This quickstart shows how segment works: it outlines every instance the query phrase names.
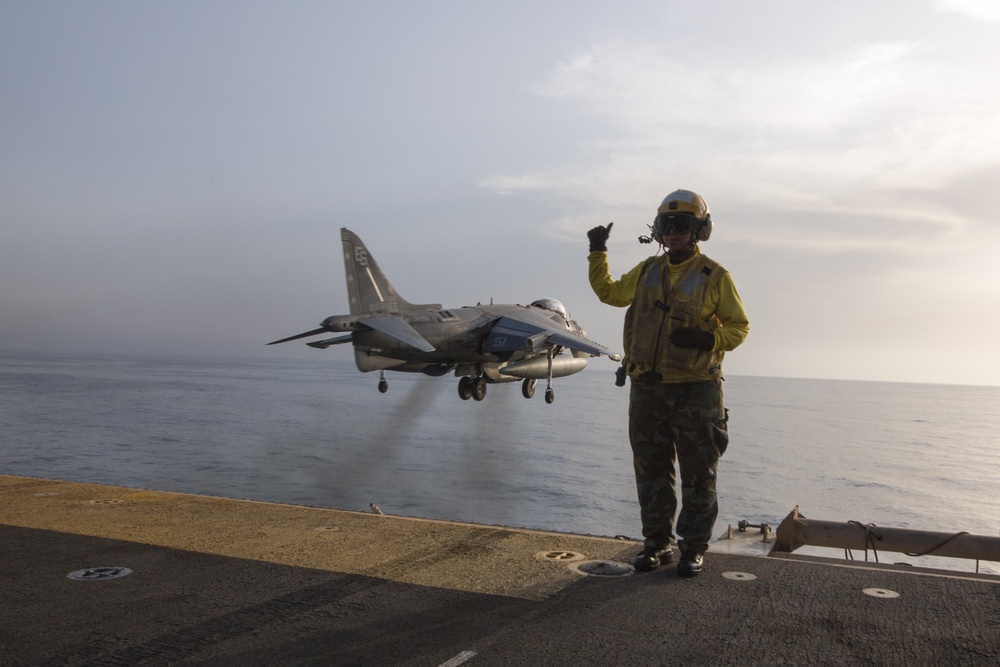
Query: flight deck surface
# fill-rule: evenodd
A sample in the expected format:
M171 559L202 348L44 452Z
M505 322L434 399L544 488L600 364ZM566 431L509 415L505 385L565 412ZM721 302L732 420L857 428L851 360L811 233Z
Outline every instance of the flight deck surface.
M7 665L539 665L782 664L983 665L1000 663L1000 588L995 577L973 579L876 567L845 567L785 558L766 558L709 551L702 576L681 580L670 565L646 575L627 572L639 545L622 540L0 475L0 551L4 604L0 606L0 663Z

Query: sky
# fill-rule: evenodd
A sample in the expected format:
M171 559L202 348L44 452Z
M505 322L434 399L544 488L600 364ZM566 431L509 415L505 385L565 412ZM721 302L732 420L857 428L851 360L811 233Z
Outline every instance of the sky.
M624 274L653 251L638 242L666 193L685 187L705 197L716 227L701 250L730 270L750 317L751 335L725 359L726 374L959 384L1000 385L1000 253L1000 4L992 0L843 0L835 4L772 0L505 2L256 2L252 1L68 2L0 0L0 351L181 354L284 359L351 359L346 345L318 351L296 342L266 348L267 342L316 327L325 316L349 312L338 229L357 232L404 299L456 307L486 302L525 304L544 296L560 299L593 339L620 350L623 310L599 303L588 286L586 230L614 221L608 253L614 276Z

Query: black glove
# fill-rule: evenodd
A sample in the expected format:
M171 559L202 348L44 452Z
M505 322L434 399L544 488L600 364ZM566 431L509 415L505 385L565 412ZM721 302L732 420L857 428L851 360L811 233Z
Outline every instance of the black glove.
M699 349L708 351L713 349L715 342L714 332L704 331L696 327L685 327L675 330L670 336L670 342L679 347Z
M593 227L587 234L590 242L590 252L601 251L607 251L606 245L613 223L611 221L606 227L602 226Z

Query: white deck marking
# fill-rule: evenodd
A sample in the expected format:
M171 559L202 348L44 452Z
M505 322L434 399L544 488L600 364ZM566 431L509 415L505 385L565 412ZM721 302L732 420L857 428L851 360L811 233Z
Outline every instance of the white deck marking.
M440 667L455 667L465 662L475 656L477 652L471 651L464 651L439 666Z

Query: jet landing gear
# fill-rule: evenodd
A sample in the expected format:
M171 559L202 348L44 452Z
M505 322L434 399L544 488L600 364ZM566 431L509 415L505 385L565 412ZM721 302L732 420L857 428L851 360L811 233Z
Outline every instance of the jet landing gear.
M384 370L380 370L380 379L378 385L378 389L380 393L386 393L388 389L388 384L384 374Z
M525 379L522 383L522 394L527 400L534 396L536 384L536 379ZM550 404L554 402L554 391L551 387L551 383L550 381L545 391L545 399L546 403Z
M462 376L458 384L458 395L463 400L475 399L477 401L481 401L486 397L487 383L485 376ZM522 381L521 390L524 398L529 399L534 396L537 380L533 378L527 378ZM554 403L554 391L551 385L552 378L549 376L545 393L545 402L549 404Z
M547 404L552 404L554 401L554 390L552 389L553 369L553 351L550 347L548 351L547 385L545 393L545 400Z
M550 349L548 353L547 386L545 392L545 402L549 404L554 403L554 391L552 388L553 366L552 361L553 353ZM522 383L522 394L527 400L534 396L537 379L533 378L525 378Z
M487 388L485 378L481 376L474 377L470 376L464 376L459 380L458 391L459 397L463 400L469 400L471 397L477 401L482 401L485 397Z
M529 378L522 381L522 394L524 398L529 399L533 397L535 390L536 380Z

